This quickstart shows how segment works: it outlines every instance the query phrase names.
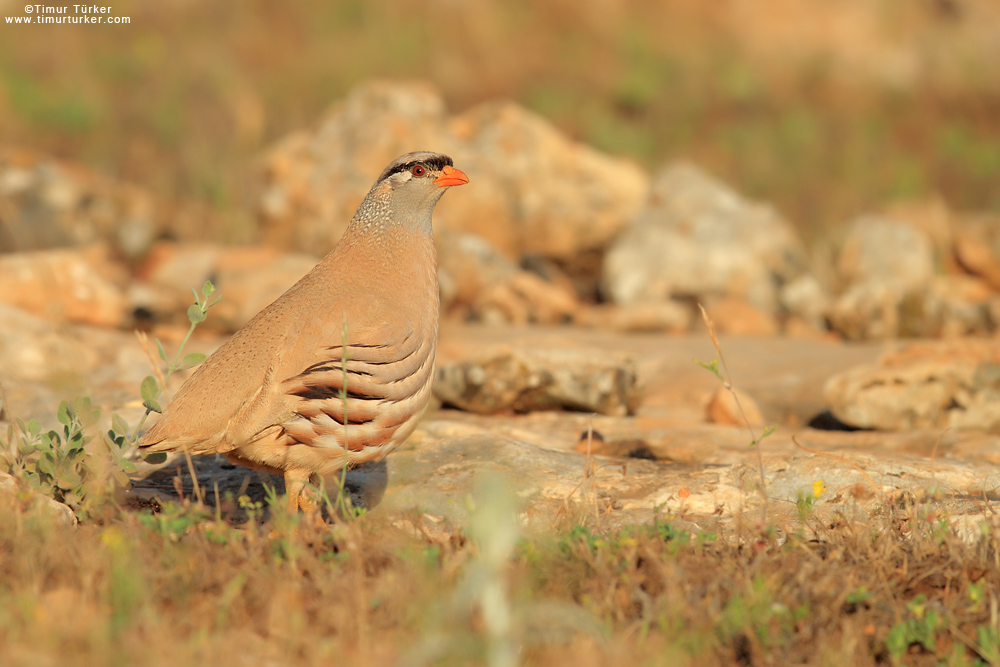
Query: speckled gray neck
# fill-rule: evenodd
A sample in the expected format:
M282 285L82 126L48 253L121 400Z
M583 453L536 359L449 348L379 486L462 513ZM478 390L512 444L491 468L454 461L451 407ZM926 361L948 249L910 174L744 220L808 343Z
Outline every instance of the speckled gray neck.
M393 228L417 229L429 235L432 235L432 213L437 202L444 193L445 189L434 186L432 191L412 193L406 193L402 190L384 190L380 188L373 189L360 205L350 227L357 233L379 236Z

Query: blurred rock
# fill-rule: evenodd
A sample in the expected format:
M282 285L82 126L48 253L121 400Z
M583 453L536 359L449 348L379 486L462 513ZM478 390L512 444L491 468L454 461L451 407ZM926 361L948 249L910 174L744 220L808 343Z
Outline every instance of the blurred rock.
M158 242L138 269L138 274L145 284L142 288L130 290L133 307L145 309L161 320L179 319L186 320L186 310L193 301L192 289L200 291L206 280L213 281L219 301L211 310L204 327L226 331L235 331L292 286L315 265L317 260L311 255L284 253L274 248L256 247L231 247L202 244L180 245L168 242Z
M96 363L97 353L76 336L66 335L50 322L42 319L22 309L6 304L0 304L0 369L3 369L4 379L12 378L34 383L50 382L60 375L85 372Z
M574 323L581 326L610 329L623 332L656 332L660 331L683 332L690 328L692 317L691 309L677 301L665 300L666 301L640 302L620 305L606 304L591 306L580 309Z
M483 206L476 191L455 199L465 210L465 218L479 219L476 231L488 239L487 230L498 225L510 226L513 246L497 243L498 247L516 255L533 254L568 262L589 250L605 248L625 227L641 206L649 187L648 175L630 162L605 155L586 145L572 141L543 118L513 103L496 103L479 106L452 120L452 129L463 142L455 159L469 162L470 177L490 182L488 188L504 193L502 216L494 220L482 215Z
M813 324L798 316L792 315L787 318L783 324L783 335L790 338L807 338L817 340L824 340L828 341L841 339L840 335L825 328L818 328Z
M707 306L706 310L718 333L737 336L773 336L778 334L779 326L772 316L740 299L734 298L725 298Z
M549 283L537 275L527 271L518 271L507 280L483 290L477 297L473 305L473 311L479 319L487 323L538 324L563 324L573 321L579 306L576 296L567 286Z
M905 430L923 428L955 428L1000 432L1000 346L985 340L966 339L958 341L912 344L900 351L886 355L874 365L855 368L830 378L823 389L834 416L845 423L856 427L886 430Z
M974 277L963 275L942 275L934 278L924 299L916 302L913 310L921 308L927 317L920 318L914 317L913 335L917 337L933 337L952 338L969 335L983 335L995 330L1000 323L993 319L990 314L990 302L998 297L985 282ZM925 325L921 331L916 325L921 322Z
M438 257L438 269L442 312L454 311L467 314L478 296L484 289L507 281L519 271L519 267L485 239L475 234L444 230L435 234Z
M580 305L568 281L554 266L551 281L533 272L523 270L496 250L490 243L478 235L447 230L437 235L438 267L442 312L465 319L497 323L525 324L530 323L557 324L571 321Z
M144 376L150 373L150 363L132 332L67 323L55 324L18 308L0 302L0 380L3 384L4 414L27 420L36 417L44 426L59 428L54 419L59 401L80 396L90 396L95 406L130 405L121 412L126 419L134 419L142 411L138 388ZM104 422L110 421L110 412L104 410Z
M991 269L990 225L955 223L955 227L946 227L942 212L935 209L936 214L917 218L921 223L865 215L855 221L840 256L838 265L841 282L847 287L827 313L831 326L849 339L887 339L899 337L949 337L986 334L997 329L997 322L991 314L991 301L997 297L987 277ZM934 275L936 262L951 270L943 275ZM954 237L954 256L950 241Z
M852 286L838 298L830 310L829 318L832 328L849 340L885 340L897 337L900 331L902 318L901 309L904 296L895 286L871 282L866 282Z
M216 273L218 295L221 299L211 312L233 331L241 327L296 283L316 265L316 259L311 255L275 252L268 248L227 248L220 258Z
M817 278L808 274L803 274L782 285L779 291L779 301L783 309L808 325L816 331L822 331L826 329L826 317L832 304L832 300Z
M0 148L0 252L23 251L83 245L104 241L128 257L136 257L143 253L161 229L154 217L153 203L149 194L139 187L119 182L80 166L27 151Z
M712 395L706 407L707 420L715 424L744 427L748 421L751 426L763 425L765 421L757 402L749 395L741 390L730 391L724 387L719 387Z
M645 207L632 224L613 244L604 262L603 283L606 294L619 304L665 300L671 297L693 297L708 304L726 297L738 298L772 317L780 312L779 291L782 286L806 274L806 257L792 227L769 206L747 201L720 182L692 165L680 163L667 166L656 174L650 197Z
M559 348L524 350L501 346L486 351L470 359L439 366L433 392L444 404L473 412L488 414L506 411L523 412L564 409L614 415L634 414L641 399L635 364L630 358L593 349Z
M925 312L924 301L934 274L934 251L930 235L905 221L868 215L860 217L852 223L838 259L838 279L845 289L829 311L829 320L832 327L849 339L891 339L905 334L918 335L933 327Z
M260 220L265 244L321 256L329 251L340 237L375 178L392 159L412 150L429 149L445 152L454 147L454 140L447 131L444 103L437 91L428 85L373 82L356 89L329 110L313 130L300 130L282 139L264 153L262 160L262 189L256 208ZM438 208L437 219L445 217L446 198Z
M52 516L61 524L71 526L76 524L76 515L70 507L51 498L40 494L24 485L19 483L17 479L8 473L0 471L0 498L6 499L19 504L29 503L40 506L44 512Z
M55 322L75 322L110 327L123 326L126 319L126 300L122 287L105 277L117 275L121 285L125 282L124 269L115 270L116 265L102 246L94 246L87 249L70 249L48 250L0 255L0 301L17 307Z
M314 132L302 131L286 137L264 154L262 170L263 192L256 206L266 242L319 255L333 247L380 169L397 155L417 149L429 149L450 154L476 185L457 196L445 198L435 211L437 229L476 233L512 259L529 252L568 262L584 251L604 247L625 225L641 204L649 180L640 168L569 140L543 119L511 103L487 104L449 120L439 93L429 86L411 83L372 82L356 88L325 115Z
M907 222L869 215L860 217L851 223L847 239L839 255L838 266L839 277L843 284L851 286L867 283L875 283L891 286L901 293L920 291L928 286L934 273L934 253L930 236Z
M969 220L958 226L955 236L954 247L956 259L965 270L986 282L993 290L1000 291L1000 218Z
M883 217L890 220L903 221L920 235L931 242L935 264L947 266L949 260L948 256L952 254L954 239L954 232L959 217L948 208L944 200L939 197L932 197L927 199L919 199L894 202L885 206Z

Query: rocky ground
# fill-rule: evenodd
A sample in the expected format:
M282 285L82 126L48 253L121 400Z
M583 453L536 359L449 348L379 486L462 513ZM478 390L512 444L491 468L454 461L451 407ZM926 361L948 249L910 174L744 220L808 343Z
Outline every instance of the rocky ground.
M89 394L107 419L118 412L133 426L143 412L137 388L151 367L131 328L148 329L172 351L183 336L190 289L211 278L222 297L189 349L208 352L313 266L316 248L330 248L381 165L404 151L423 146L451 153L473 183L443 201L436 219L444 316L435 393L439 402L407 444L383 463L350 473L357 502L377 512L403 512L430 532L464 521L471 478L484 467L503 470L518 490L527 523L569 512L588 512L612 522L637 521L662 511L699 526L765 511L793 515L801 498L814 498L816 510L871 515L891 492L945 498L957 526L997 503L1000 421L1000 220L932 205L877 211L844 224L844 238L810 249L772 206L748 200L694 165L674 162L653 173L571 141L539 117L511 104L492 104L449 116L438 93L424 86L375 83L357 89L316 124L284 139L260 156L257 245L238 248L185 242L185 227L163 216L152 195L72 165L24 152L0 152L0 345L4 417L34 418L51 425L59 399ZM131 493L135 499L164 498L193 490L184 465L171 460L157 469L141 465ZM259 493L264 478L219 461L202 459L196 465L203 488ZM698 364L719 357L696 306L702 303L714 325L751 432L719 378ZM375 126L395 128L391 134L370 135Z

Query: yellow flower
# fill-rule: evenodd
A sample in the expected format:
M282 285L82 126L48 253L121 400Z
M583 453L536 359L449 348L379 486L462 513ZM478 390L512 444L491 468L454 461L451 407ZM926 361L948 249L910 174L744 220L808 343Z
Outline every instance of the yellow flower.
M825 492L826 488L823 480L818 480L812 483L814 497L818 498Z

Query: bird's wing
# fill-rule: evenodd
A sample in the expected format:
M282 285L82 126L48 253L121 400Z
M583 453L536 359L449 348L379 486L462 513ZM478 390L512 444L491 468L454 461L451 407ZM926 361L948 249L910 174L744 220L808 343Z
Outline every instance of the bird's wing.
M233 441L233 435L252 427L259 413L264 412L270 397L271 388L276 384L274 360L290 336L296 336L295 327L276 326L281 319L273 303L239 331L205 361L183 385L160 418L140 439L139 446L152 451L166 451L187 447L192 453L201 454L229 451L239 443Z
M432 379L436 341L435 333L394 322L375 325L339 341L324 341L312 361L280 383L280 390L291 399L290 405L297 417L284 425L289 435L299 441L321 446L342 447L356 451L391 441L397 430L412 419L424 406Z

